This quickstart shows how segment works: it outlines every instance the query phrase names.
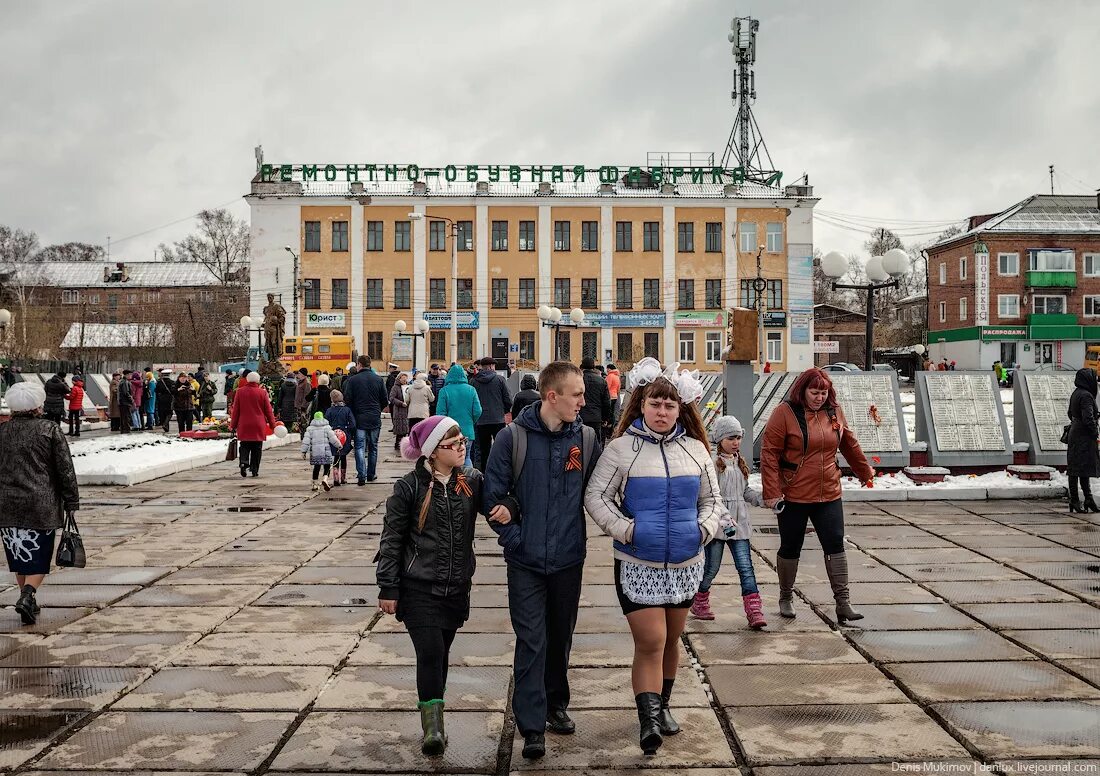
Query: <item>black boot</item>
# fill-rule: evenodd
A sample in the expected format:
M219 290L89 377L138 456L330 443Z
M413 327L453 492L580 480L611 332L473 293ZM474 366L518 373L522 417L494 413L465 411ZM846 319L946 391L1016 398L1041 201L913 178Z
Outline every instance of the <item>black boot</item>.
M421 714L421 720L423 732L422 753L427 756L438 756L444 753L447 741L444 728L443 716L444 704L443 699L434 699L429 701L417 703Z
M531 760L542 758L545 754L545 737L544 733L538 732L525 734L525 741L522 750L522 757Z
M1083 514L1087 513L1087 509L1083 507L1080 501L1076 499L1071 499L1069 505L1069 512Z
M1084 500L1082 512L1085 513L1085 512L1100 513L1100 507L1098 507L1093 498L1090 496Z
M669 706L669 701L674 683L674 679L664 679L661 695L661 711L658 720L660 731L663 736L671 736L680 732L680 728L678 724L671 714Z
M654 692L643 692L636 695L636 702L640 727L640 745L645 755L655 755L663 742L660 728L661 702L661 695Z
M37 604L35 596L35 588L30 585L24 585L22 592L15 605L15 609L20 615L24 625L32 625L36 624L38 614L40 610Z

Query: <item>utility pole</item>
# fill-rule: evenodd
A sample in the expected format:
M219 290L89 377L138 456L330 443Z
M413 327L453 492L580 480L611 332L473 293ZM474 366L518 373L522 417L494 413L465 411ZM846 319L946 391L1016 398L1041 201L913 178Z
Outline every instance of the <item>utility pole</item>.
M765 337L764 326L766 302L765 292L767 288L767 282L762 273L762 252L766 246L760 244L756 258L757 274L753 282L753 287L757 295L756 301L758 312L758 367L763 375L765 360Z
M1052 196L1054 193L1054 164L1049 165L1050 187L1050 192Z

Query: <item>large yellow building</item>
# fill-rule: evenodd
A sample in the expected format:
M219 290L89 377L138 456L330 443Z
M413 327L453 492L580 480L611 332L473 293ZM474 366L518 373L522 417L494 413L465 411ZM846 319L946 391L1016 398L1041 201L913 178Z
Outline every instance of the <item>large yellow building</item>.
M261 165L249 195L252 234L251 315L261 317L267 293L274 293L288 311L287 334L352 334L361 354L412 367L412 337L393 337L395 321L427 321L430 329L417 343L417 366L451 362L451 315L457 313L457 357L461 362L487 355L543 365L554 358L552 330L537 317L541 305L557 306L567 317L574 307L586 312L582 326L559 329L558 356L578 362L585 356L628 365L646 354L706 370L718 370L724 345L725 309L734 306L756 307L757 254L766 283L765 356L777 370L812 366L812 191L806 186L770 186L741 181L739 171L708 167L629 167L450 165L437 168L384 164ZM457 255L457 285L452 274L452 249Z

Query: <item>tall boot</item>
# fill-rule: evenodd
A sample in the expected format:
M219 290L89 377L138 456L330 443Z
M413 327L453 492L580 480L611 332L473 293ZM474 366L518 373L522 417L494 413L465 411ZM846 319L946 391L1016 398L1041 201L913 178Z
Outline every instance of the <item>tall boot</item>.
M444 701L440 699L418 702L418 707L420 711L423 734L422 747L422 753L427 756L438 756L444 753L447 742L443 721Z
M845 552L825 556L825 566L834 597L837 623L862 619L863 615L853 610L850 605L848 582L848 564Z
M640 727L640 745L645 755L654 755L663 743L659 720L661 712L661 695L654 692L644 692L636 695L636 702Z
M661 734L665 736L670 736L675 735L680 732L680 728L678 724L671 714L669 704L671 693L674 683L674 679L665 678L663 681L661 696L660 714L658 718L658 722Z
M1081 487L1084 498L1083 506L1080 512L1085 513L1089 512L1096 513L1100 511L1092 496L1090 483L1088 477L1081 477Z
M779 601L780 613L783 617L792 618L796 617L796 613L793 607L793 591L797 576L799 559L786 559L777 555L777 571L779 579L780 592Z

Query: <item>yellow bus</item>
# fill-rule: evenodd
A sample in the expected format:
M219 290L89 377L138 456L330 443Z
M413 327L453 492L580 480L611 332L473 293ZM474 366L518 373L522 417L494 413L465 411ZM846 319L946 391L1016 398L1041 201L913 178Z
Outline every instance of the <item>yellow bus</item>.
M310 336L287 336L284 341L284 353L278 360L289 373L305 367L311 375L315 370L332 374L337 367L346 369L349 363L354 362L358 356L354 343L354 338L348 335L328 336L308 335Z

